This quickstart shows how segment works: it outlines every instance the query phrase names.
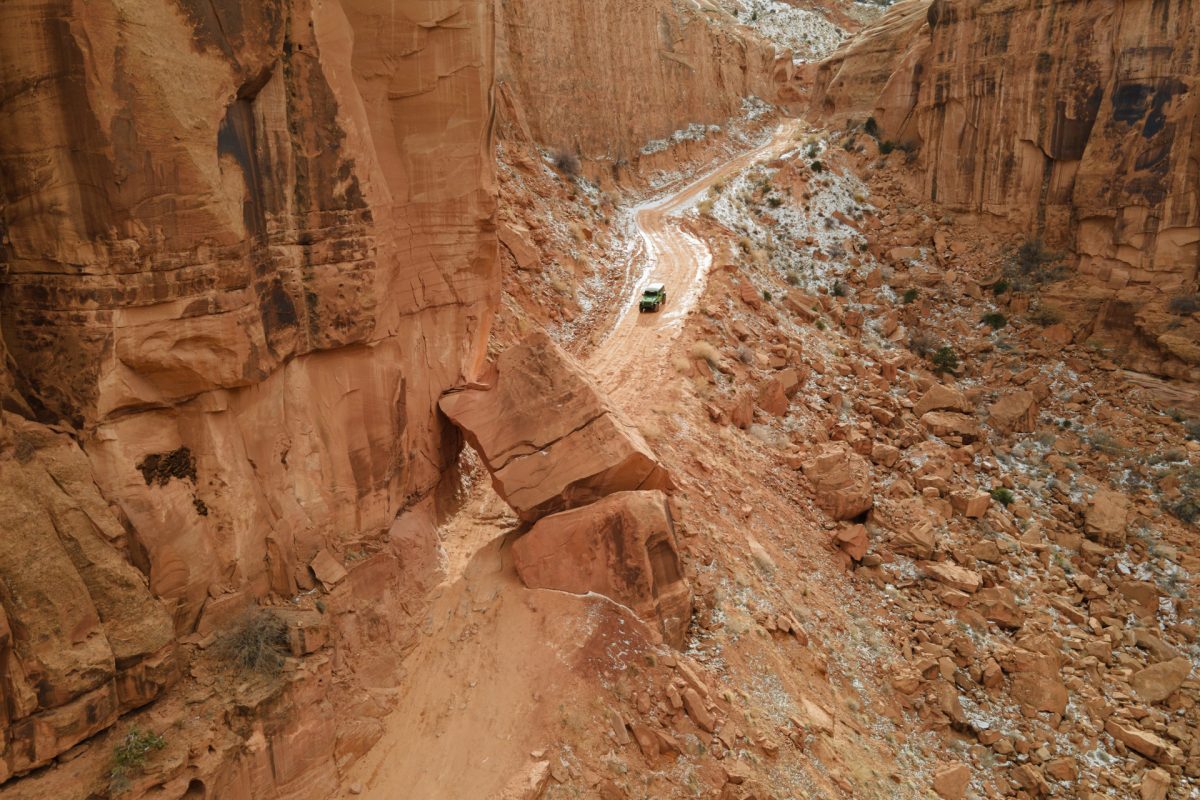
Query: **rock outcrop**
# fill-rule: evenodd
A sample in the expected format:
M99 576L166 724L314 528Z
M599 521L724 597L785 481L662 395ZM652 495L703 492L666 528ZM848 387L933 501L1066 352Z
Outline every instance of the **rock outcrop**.
M362 0L47 2L0 7L0 213L0 305L3 309L4 407L24 417L0 471L0 493L19 522L5 532L3 549L6 674L6 739L23 742L3 755L12 771L39 765L157 692L170 672L170 636L219 627L234 609L270 594L289 598L316 585L310 561L349 542L384 541L397 513L432 493L457 449L435 407L442 390L471 377L482 357L499 289L493 216L491 6L475 1L447 6ZM73 430L83 452L48 434L49 426ZM61 590L26 609L29 592ZM433 561L410 551L410 563Z
M815 489L816 503L835 520L852 519L870 510L873 504L871 465L862 457L840 444L827 444L802 465L803 472Z
M584 369L540 330L505 350L498 358L491 386L462 388L448 393L441 399L442 412L460 427L489 470L497 493L527 522L545 515L590 503L614 492L633 490L660 490L670 488L670 479L635 426L604 398Z
M1073 0L1069 2L1022 4L1011 0L983 5L957 0L905 0L821 65L813 98L813 111L835 122L874 116L880 136L919 150L919 170L925 196L953 210L1002 218L1015 234L1022 230L1076 256L1078 278L1050 293L1053 303L1068 312L1071 324L1121 351L1130 368L1191 380L1200 380L1200 355L1190 343L1200 335L1200 321L1193 315L1168 312L1173 300L1195 294L1200 264L1200 182L1194 165L1200 144L1200 13L1192 3L1163 6L1120 0Z
M681 648L691 618L691 589L683 576L670 509L665 494L655 491L618 492L586 506L544 517L513 543L512 551L517 572L527 586L585 594L593 591L626 605L643 619L655 623L669 644Z

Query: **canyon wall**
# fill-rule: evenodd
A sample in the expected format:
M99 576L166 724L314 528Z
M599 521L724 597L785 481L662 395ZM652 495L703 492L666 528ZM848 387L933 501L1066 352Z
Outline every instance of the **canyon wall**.
M751 95L773 102L791 78L791 54L777 53L775 47L713 4L656 0L624 0L619 3L591 3L578 0L497 0L497 76L500 107L513 128L538 143L593 159L617 162L633 159L646 144L694 124L722 124L730 117L742 113L742 99Z
M174 679L176 639L221 629L258 598L292 598L318 585L310 563L379 554L411 564L431 563L428 553L398 553L388 534L397 515L433 494L457 451L458 438L436 415L442 390L473 376L483 356L498 293L492 148L493 16L490 3L408 0L42 0L0 6L0 294L5 422L0 429L0 502L7 522L0 553L0 779L40 765L154 696Z
M1080 321L1080 337L1092 336L1123 351L1129 366L1181 378L1200 379L1200 352L1186 340L1195 323L1166 313L1170 300L1196 292L1200 253L1200 22L1200 9L1187 0L992 0L986 2L906 0L820 65L813 97L813 112L834 123L874 116L884 138L917 147L924 195L952 210L992 216L1077 256L1078 277L1067 290L1050 293Z

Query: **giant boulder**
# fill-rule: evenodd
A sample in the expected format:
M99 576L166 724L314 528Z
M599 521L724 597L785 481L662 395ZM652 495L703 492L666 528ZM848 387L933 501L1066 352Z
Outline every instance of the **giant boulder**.
M606 400L582 367L540 330L504 351L497 361L494 381L490 387L470 387L448 393L441 400L442 411L460 427L491 473L496 491L525 521L592 502L616 491L669 489L670 478L634 425Z
M691 614L691 591L684 578L675 539L673 521L665 495L657 491L618 492L590 505L546 516L514 542L512 550L517 572L527 586L583 594L595 592L623 604L660 630L666 640L675 647L682 646Z

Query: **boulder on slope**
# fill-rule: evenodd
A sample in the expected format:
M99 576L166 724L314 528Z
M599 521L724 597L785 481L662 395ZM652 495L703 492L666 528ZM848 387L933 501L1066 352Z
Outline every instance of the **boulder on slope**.
M591 503L613 492L633 490L664 490L671 487L670 478L634 425L606 400L580 364L542 332L538 331L502 353L496 364L494 383L489 387L469 387L449 392L441 398L440 408L463 432L491 474L497 493L527 522L549 514Z

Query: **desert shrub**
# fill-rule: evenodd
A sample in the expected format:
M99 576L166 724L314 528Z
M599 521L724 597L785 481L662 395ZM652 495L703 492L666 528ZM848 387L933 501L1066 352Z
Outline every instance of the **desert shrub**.
M949 345L943 345L934 354L931 360L936 374L941 374L947 372L956 372L959 367L959 359L957 353Z
M1027 238L1016 247L1007 258L1004 269L1005 277L1012 289L1022 291L1060 279L1063 275L1062 254L1047 249L1040 238Z
M815 173L819 173L823 172L825 168L822 162L818 160L813 160L810 165L811 170Z
M573 178L579 175L581 168L581 164L578 156L568 151L557 151L553 156L553 163L559 171L568 176Z
M786 280L788 284L795 287L801 285L802 281L801 275L796 271L789 271L786 276Z
M993 499L997 502L1006 507L1010 505L1015 499L1014 493L1010 490L1003 487L998 487L993 489L990 493Z
M772 299L772 293L768 290L764 289L762 292L762 297L764 301L770 302Z
M1173 314L1183 316L1194 314L1200 311L1200 294L1193 294L1189 295L1180 295L1172 298L1168 305L1168 310Z
M1166 510L1174 516L1186 523L1194 523L1200 520L1200 467L1192 467L1183 470L1179 475L1180 479L1179 488L1182 496L1177 500L1166 505Z
M1062 321L1062 314L1055 308L1038 304L1029 313L1030 320L1043 327L1048 327Z
M814 159L819 154L820 150L819 146L817 142L810 142L807 149L807 154L810 159Z
M691 347L691 354L694 359L702 360L706 361L710 368L717 369L721 359L719 352L710 343L703 341L698 341Z
M927 357L938 350L941 346L940 341L932 334L927 331L919 330L914 330L909 337L908 348L915 354L923 358Z
M707 218L711 218L714 204L712 200L708 198L706 198L699 203L697 207L698 213L701 216Z
M879 143L879 153L885 155L890 154L896 147L895 143L889 140L886 140Z
M818 319L815 325L818 330L823 331L827 330L827 323L822 319Z
M744 345L738 348L737 357L743 363L747 365L753 365L755 359L753 351Z
M1196 441L1200 441L1200 420L1191 420L1185 423L1184 424L1186 438Z
M114 747L109 774L110 785L117 793L129 787L131 776L142 771L151 752L163 749L167 745L164 736L134 726L127 732L125 737Z
M750 254L753 249L753 244L749 237L743 236L738 238L738 247L746 254Z
M766 201L769 206L773 208L779 208L783 203L783 198L773 195L766 197Z
M878 138L879 133L879 128L877 122L873 116L869 116L863 124L863 131L870 136Z
M1113 436L1105 432L1097 432L1087 437L1087 441L1093 450L1111 456L1115 456L1123 454L1125 450Z
M1007 319L1003 314L996 312L991 312L984 315L981 319L981 323L989 326L994 330L999 330L1007 325Z
M846 289L844 284L841 280L836 280L831 288L831 294L835 297L842 297L846 296Z
M904 304L912 304L918 297L918 290L914 287L910 287L904 292L902 300Z
M217 651L239 669L271 677L278 675L282 669L289 646L287 625L279 615L268 609L256 609L245 614L228 633L221 638Z
M1009 282L1005 279L999 279L992 287L993 294L998 296L1008 291L1010 287Z

